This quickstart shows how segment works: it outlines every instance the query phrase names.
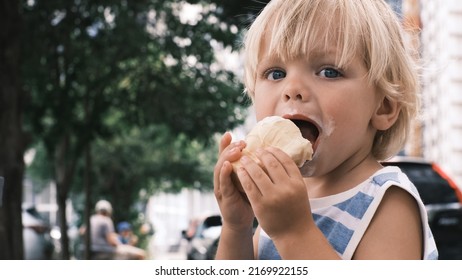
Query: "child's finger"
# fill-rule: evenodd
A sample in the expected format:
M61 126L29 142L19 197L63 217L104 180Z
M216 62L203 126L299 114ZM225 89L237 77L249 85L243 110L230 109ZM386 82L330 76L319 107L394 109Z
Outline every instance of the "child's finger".
M219 192L224 196L229 196L233 194L236 190L233 185L230 175L232 171L232 167L230 163L231 162L225 161L219 175L218 181L219 179L218 186Z
M227 132L222 136L222 137L220 141L219 150L219 154L221 154L224 150L225 148L229 146L232 140L232 138L231 133Z
M263 190L259 189L259 187L267 184L272 183L267 175L263 169L253 160L249 156L244 156L241 160L242 167L238 168L238 176L242 186L247 195L253 195L249 193L252 192L260 196L263 194Z
M289 177L293 178L297 178L301 177L301 174L299 169L293 160L285 153L281 150L273 147L270 147L266 148L266 151L274 155L274 156L282 166Z
M274 184L278 181L278 177L283 179L288 177L288 173L286 169L287 169L277 156L271 152L265 149L261 149L257 151L257 153L258 157L263 166L262 168L263 168L265 172Z

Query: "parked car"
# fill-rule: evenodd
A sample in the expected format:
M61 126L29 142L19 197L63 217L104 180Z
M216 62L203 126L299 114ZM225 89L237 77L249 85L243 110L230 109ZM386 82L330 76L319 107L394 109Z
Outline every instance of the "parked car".
M214 259L217 247L219 237L221 232L222 222L220 215L211 215L193 222L191 226L193 227L186 231L190 233L184 236L188 241L186 252L186 256L188 260L210 260Z
M386 165L398 166L406 174L416 187L426 207L430 226L436 242L439 253L439 259L462 259L462 194L460 190L452 180L442 170L437 164L418 158L400 157L396 157L381 164Z
M22 210L23 235L24 255L24 259L29 260L48 260L52 258L53 248L53 244L50 235L50 226L48 222L40 215L35 206L31 205L23 205Z
M217 215L207 217L202 220L196 220L192 222L192 231L195 233L189 238L185 231L183 235L189 242L187 247L186 254L188 260L211 260L215 259L216 254L220 237L222 225L222 220L221 216ZM254 219L253 226L253 233L257 229L258 223L256 219Z

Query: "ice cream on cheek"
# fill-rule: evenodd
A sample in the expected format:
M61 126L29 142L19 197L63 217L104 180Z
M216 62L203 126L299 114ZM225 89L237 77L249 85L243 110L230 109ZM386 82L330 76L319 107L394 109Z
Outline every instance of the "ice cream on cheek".
M313 176L319 166L318 165L318 159L322 157L325 152L329 150L328 148L326 151L326 146L321 143L328 139L332 135L336 128L336 124L333 117L329 117L326 121L317 123L322 123L322 131L316 141L315 145L315 152L314 152L311 160L306 162L306 164L299 168L303 177L309 177Z
M335 129L335 122L333 118L334 117L329 117L326 122L323 122L322 129L322 134L320 134L317 140L316 147L316 152L313 156L313 158L318 156L318 148L320 151L319 150L319 154L322 154L322 145L319 145L319 143L328 138L331 136Z

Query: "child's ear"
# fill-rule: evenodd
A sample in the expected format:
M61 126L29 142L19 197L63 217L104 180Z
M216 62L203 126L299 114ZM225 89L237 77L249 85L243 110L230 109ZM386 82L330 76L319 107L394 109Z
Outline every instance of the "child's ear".
M373 126L378 130L386 130L390 128L396 121L399 115L400 111L400 106L397 101L391 100L387 97L383 97L381 101L373 115L371 121Z

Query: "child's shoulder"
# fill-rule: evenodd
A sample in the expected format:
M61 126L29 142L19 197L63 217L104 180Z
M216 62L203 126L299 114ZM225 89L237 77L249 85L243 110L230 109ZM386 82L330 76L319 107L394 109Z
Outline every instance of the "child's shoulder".
M312 209L329 207L333 205L344 205L349 204L357 206L357 203L362 203L371 202L376 197L381 197L390 186L396 185L410 191L412 190L412 185L406 176L398 167L392 166L388 166L380 169L371 175L365 180L343 192L325 197L310 199Z

